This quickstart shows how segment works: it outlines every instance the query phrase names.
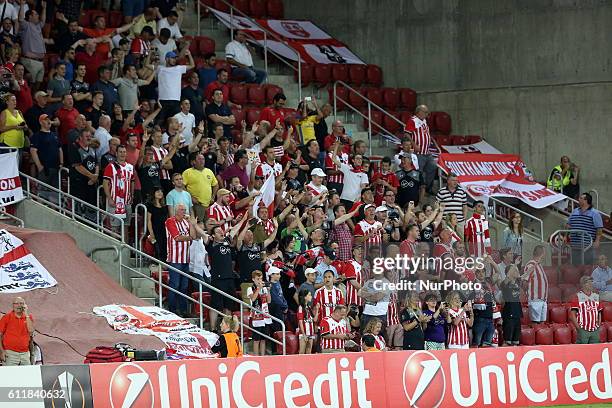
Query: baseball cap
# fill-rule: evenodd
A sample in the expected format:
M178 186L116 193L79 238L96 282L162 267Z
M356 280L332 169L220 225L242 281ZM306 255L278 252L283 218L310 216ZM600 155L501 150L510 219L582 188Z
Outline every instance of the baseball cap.
M229 190L225 189L221 189L217 191L217 198L222 196L224 195L228 195L232 193Z
M177 54L173 51L170 51L165 54L165 58L177 58Z
M378 206L375 211L378 212L383 212L388 211L388 208L385 206Z
M311 176L327 177L326 176L326 175L321 168L314 168L311 172Z
M35 98L40 97L40 96L47 97L48 95L49 94L44 91L39 91L35 93Z
M44 120L49 118L49 115L45 114L41 114L38 119L40 123L41 122Z
M364 209L364 211L370 208L374 208L377 207L373 204L366 204L363 209Z
M281 273L281 269L277 267L273 266L270 266L266 272L266 276L268 279L271 275L275 274L279 274Z
M336 255L335 250L330 247L325 247L324 250L324 254L330 258L331 260L335 260L336 259Z
M316 274L316 270L313 268L309 268L305 269L304 273L305 275L312 274Z

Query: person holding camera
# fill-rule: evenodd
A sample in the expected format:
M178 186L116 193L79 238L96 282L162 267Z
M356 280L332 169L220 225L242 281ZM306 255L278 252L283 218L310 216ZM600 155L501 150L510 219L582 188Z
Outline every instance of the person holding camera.
M16 297L13 302L13 310L3 316L0 320L0 361L5 366L31 365L30 354L30 341L34 331L33 317L29 312L28 307L24 299L20 297Z

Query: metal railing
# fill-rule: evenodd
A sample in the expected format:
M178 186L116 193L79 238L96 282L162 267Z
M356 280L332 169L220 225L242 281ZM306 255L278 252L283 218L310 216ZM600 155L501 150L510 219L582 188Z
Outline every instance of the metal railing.
M593 196L594 200L594 202L593 206L595 209L599 209L599 194L597 190L593 189L592 189L587 192L589 193Z
M503 216L500 212L496 211L501 207L514 212L521 214L523 218L527 218L527 222L523 220L524 229L524 233L531 235L536 238L540 240L541 242L545 242L544 224L543 220L533 215L519 209L494 197L489 197L489 202L492 203L493 210L492 213L492 217L497 220L507 222L508 218ZM532 232L527 228L530 221L535 222L539 227L539 233Z
M570 197L566 197L564 201L568 204L565 208L553 205L548 207L550 209L562 215L570 217L568 216L577 208L579 208L579 201ZM593 205L592 209L597 212L598 212L602 219L605 219L609 217L609 215L598 209ZM612 230L608 229L604 226L604 230L608 235L612 235ZM593 192L596 193L596 199L597 197L596 203L598 200L598 194L597 190L590 190L589 193Z
M591 236L588 232L582 230L570 229L560 229L553 232L549 238L549 244L553 247L561 244L555 240L561 238L560 242L563 244L565 243L565 238L566 234L578 234L582 236L580 241L581 241L580 251L581 255L581 264L584 264L585 257L584 256L585 252L589 250L593 245L593 240ZM588 245L584 246L584 239L585 235L588 239ZM558 260L558 266L562 265L561 264L561 258L559 255ZM573 250L572 252L572 258L573 256ZM571 242L570 245L571 248Z
M142 203L140 203L135 206L134 211L134 248L142 252L142 241L145 236L147 236L148 228L148 211L147 207ZM138 209L143 209L143 219L142 234L139 233L139 220L138 216L139 212ZM137 258L138 262L138 266L142 266L142 259L139 255Z
M234 40L234 29L240 29L240 25L234 24L234 15L237 14L241 17L247 20L263 32L264 68L267 74L268 72L268 51L278 59L293 70L297 71L298 93L299 100L302 100L302 65L301 56L299 52L288 44L282 37L262 26L253 19L234 7L231 3L225 0L220 0L230 9L230 31L231 39ZM268 44L267 42L269 37L273 38L295 53L297 57L297 68L293 63L293 62L286 59L281 55L268 48ZM198 35L200 35L200 22L201 0L197 0L198 26ZM248 32L244 32L248 37L257 44L259 45L258 40L252 36Z
M6 212L5 208L4 207L0 207L0 214L3 218L7 218L12 220L18 223L19 227L23 228L25 227L25 223L24 220Z

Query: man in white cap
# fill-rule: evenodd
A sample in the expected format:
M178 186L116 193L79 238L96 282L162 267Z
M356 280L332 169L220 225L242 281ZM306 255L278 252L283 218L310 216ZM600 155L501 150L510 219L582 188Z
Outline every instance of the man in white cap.
M382 242L382 236L383 224L375 220L375 210L376 208L374 204L366 204L364 208L364 219L357 223L354 230L355 240L356 243L365 243L365 254L367 254L369 247L376 246L381 246Z
M312 181L306 185L306 189L312 194L312 200L311 204L313 203L323 195L327 194L328 190L326 186L322 184L324 179L326 176L325 172L320 168L314 168L311 172Z
M307 289L312 295L314 299L314 297L316 290L314 285L316 277L316 270L313 268L306 268L304 272L305 277L306 281L300 285L300 290L305 289ZM297 302L297 291L295 296L296 300L296 304Z
M399 219L390 219L388 216L388 208L385 206L378 206L375 211L375 217L377 221L381 223L383 228L382 233L383 242L387 242L392 241L398 242L400 239L400 233L399 229L400 225Z
M383 325L381 332L384 332L387 324L387 311L389 303L391 299L390 281L384 275L384 271L379 271L377 267L372 270L372 278L366 281L358 292L358 295L364 299L364 306L361 321L361 326L362 332L369 320L375 317L380 319Z

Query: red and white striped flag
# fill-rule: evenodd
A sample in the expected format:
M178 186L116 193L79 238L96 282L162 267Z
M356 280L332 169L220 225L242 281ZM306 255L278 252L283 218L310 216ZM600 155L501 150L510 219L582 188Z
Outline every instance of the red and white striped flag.
M274 173L271 173L266 180L263 185L260 191L261 194L255 198L253 206L253 213L254 217L257 217L257 213L259 208L263 206L268 208L268 213L271 218L274 212L275 188L275 177Z

